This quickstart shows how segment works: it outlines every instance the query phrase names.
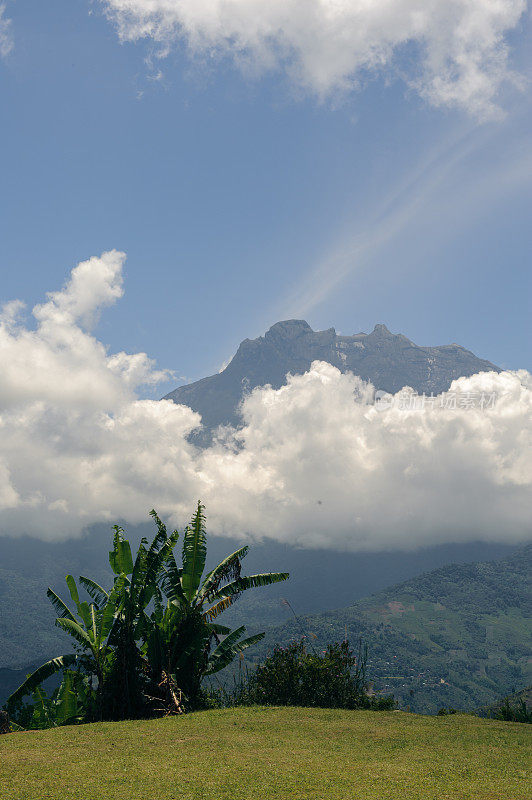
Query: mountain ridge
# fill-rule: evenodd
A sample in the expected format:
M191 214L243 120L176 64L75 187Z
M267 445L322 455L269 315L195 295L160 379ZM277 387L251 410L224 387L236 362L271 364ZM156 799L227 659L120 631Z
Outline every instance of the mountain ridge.
M438 394L449 389L452 380L484 371L502 371L497 366L457 344L441 345L433 347L418 346L402 334L392 334L383 323L376 324L371 334L359 333L348 336L340 334L333 328L315 332L305 320L292 319L275 323L265 334L254 339L244 339L229 363L221 372L177 388L165 395L164 399L186 405L201 414L203 424L210 432L220 425L238 425L240 421L238 407L245 395L256 387L268 384L277 389L285 384L287 374L304 374L314 360L322 360L335 366L343 372L351 372L372 383L376 389L394 393L408 385L419 393Z

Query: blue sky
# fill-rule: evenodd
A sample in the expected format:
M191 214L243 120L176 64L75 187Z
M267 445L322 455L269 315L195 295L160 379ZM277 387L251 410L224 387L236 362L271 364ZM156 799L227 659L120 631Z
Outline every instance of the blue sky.
M397 418L395 406L378 413L357 379L323 363L277 392L265 387L245 400L245 427L202 451L188 440L200 419L188 407L153 401L177 385L216 372L245 337L256 337L281 318L304 317L316 330L333 326L343 334L372 330L379 322L423 345L457 342L504 367L531 369L530 278L532 181L530 8L525 0L182 0L0 0L0 176L0 305L16 298L27 303L26 316L17 302L0 309L0 534L69 537L96 521L140 522L151 507L180 527L199 497L206 502L213 531L349 549L412 547L452 541L524 541L530 537L532 378L529 372L486 373L458 380L460 392L497 396L491 408L430 408ZM176 375L162 375L143 353Z
M402 52L400 65L385 73L368 71L357 88L317 92L294 82L283 67L264 72L252 59L242 68L228 58L191 57L184 42L167 33L135 41L119 41L115 20L104 17L105 4L83 0L19 0L5 4L13 45L0 61L0 91L2 96L0 241L1 301L19 298L32 305L63 284L75 263L113 248L126 251L125 296L102 316L97 335L113 350L144 351L188 381L216 371L244 337L258 336L279 318L304 317L316 329L332 327L346 334L372 329L378 321L422 344L459 343L503 366L531 368L530 287L532 160L530 85L500 87L495 99L506 115L485 119L472 104L438 104L400 78L416 51ZM530 18L527 12L506 34L509 68L530 76ZM161 392L179 383L173 379Z

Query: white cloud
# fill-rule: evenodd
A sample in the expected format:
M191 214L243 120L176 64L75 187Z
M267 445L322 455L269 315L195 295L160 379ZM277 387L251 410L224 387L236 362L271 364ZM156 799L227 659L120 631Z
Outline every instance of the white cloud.
M270 537L303 545L355 549L377 549L479 539L519 542L528 537L532 484L532 377L526 372L485 373L455 382L454 390L498 395L493 407L405 411L395 406L379 412L371 402L372 388L353 375L344 375L328 364L316 362L306 375L292 377L283 389L259 388L243 404L243 429L225 431L211 447L198 451L186 438L201 421L189 408L164 401L139 399L139 386L166 378L144 354L111 354L86 328L100 310L121 296L123 253L111 252L78 265L62 291L51 293L47 302L34 308L35 329L22 324L20 304L8 304L0 319L0 533L29 533L49 539L75 535L95 520L142 522L152 506L180 526L199 497L206 503L211 531L247 537Z
M12 50L14 45L11 28L11 20L5 16L6 8L5 3L0 3L0 57L4 58L7 57Z
M517 26L528 5L525 0L339 0L101 0L110 18L115 22L121 39L132 41L148 38L158 43L164 55L176 41L184 40L193 54L211 57L230 55L240 66L257 70L286 69L292 81L322 97L334 92L354 89L374 74L402 77L425 98L436 106L459 106L480 117L492 114L496 111L496 96L502 85L512 76L508 66L508 45L504 36Z
M0 505L4 512L0 519L2 533L28 531L47 537L75 534L89 521L121 515L129 502L139 518L146 513L146 496L154 489L147 484L147 472L135 477L137 459L150 463L152 447L161 453L157 464L161 468L174 451L169 433L182 442L198 420L190 409L136 398L139 386L168 379L167 371L157 371L145 353L108 355L105 347L85 329L95 321L101 308L114 302L122 293L122 270L125 254L113 251L77 265L63 291L50 293L47 302L34 308L35 330L24 326L20 319L21 303L8 303L0 316ZM136 481L141 480L142 488L138 495Z
M308 374L290 378L287 386L277 391L270 388L257 389L244 403L245 427L238 438L242 446L230 458L222 447L210 449L203 458L204 472L212 483L211 504L220 522L229 522L227 529L246 530L303 544L328 545L366 549L478 539L517 541L530 535L530 506L532 499L532 382L529 373L486 373L456 381L451 389L473 397L499 395L494 408L434 408L406 411L396 405L380 412L371 402L372 388L353 375L344 375L328 364L315 362Z

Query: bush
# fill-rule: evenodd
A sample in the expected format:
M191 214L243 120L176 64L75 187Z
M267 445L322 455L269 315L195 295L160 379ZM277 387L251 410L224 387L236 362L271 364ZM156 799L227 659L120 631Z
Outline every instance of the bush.
M394 707L394 699L390 696L377 698L368 695L366 683L367 650L360 645L358 655L354 655L348 641L329 645L322 653L308 652L303 639L284 647L276 647L261 665L240 685L236 702L246 704L276 705L349 709L364 708L385 709Z
M501 707L494 713L494 718L499 720L526 723L532 723L532 709L529 709L525 701L521 700L516 704L511 704L508 698L507 698Z

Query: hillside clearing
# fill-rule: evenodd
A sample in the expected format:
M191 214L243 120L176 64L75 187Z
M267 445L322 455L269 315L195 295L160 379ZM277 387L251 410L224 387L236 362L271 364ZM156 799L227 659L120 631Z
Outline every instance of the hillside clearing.
M465 715L431 717L395 712L374 712L312 709L252 707L206 712L155 720L94 724L0 736L0 783L4 800L203 800L269 800L325 800L394 800L401 797L410 800L502 800L526 800L530 797L529 766L531 726L487 720Z

